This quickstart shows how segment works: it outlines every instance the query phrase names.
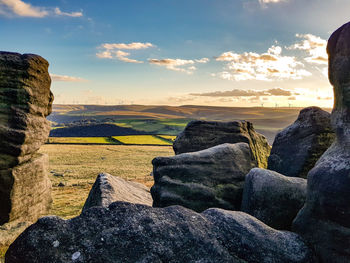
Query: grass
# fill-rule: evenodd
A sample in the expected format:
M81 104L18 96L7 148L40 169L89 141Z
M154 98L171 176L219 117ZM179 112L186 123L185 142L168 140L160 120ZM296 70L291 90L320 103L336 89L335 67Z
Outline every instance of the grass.
M116 140L121 142L123 144L130 145L167 145L171 146L172 144L172 142L168 140L164 139L154 135L130 135L126 136L113 136L112 138Z
M152 168L151 160L158 156L169 156L173 155L172 147L144 146L110 145L60 145L48 144L41 147L40 152L48 154L50 159L49 168L51 172L50 177L53 187L52 191L53 205L50 214L61 216L66 219L79 215L82 207L95 180L97 175L102 172L106 172L125 179L142 183L148 187L153 186L153 179L150 175ZM63 187L58 187L59 182L66 185Z
M73 144L118 144L117 142L108 137L49 137L48 141L49 143L66 144L64 143Z
M158 137L168 140L172 142L174 142L177 136L171 135L158 135Z

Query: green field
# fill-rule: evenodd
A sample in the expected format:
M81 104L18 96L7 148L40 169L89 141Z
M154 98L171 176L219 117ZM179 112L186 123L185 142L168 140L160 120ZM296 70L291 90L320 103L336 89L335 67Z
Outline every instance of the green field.
M176 137L172 135L126 135L124 136L100 137L49 137L47 144L101 144L122 145L152 145L167 146L171 146Z
M112 136L113 139L115 139L123 144L128 145L166 145L171 146L172 144L171 140L168 140L159 136L151 135L130 135L128 136Z
M118 144L117 142L113 140L109 137L51 137L48 139L48 143L61 144Z

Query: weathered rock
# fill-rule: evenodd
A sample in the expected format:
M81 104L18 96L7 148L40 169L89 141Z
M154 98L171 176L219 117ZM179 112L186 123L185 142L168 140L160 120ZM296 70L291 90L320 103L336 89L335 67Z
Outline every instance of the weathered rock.
M51 113L53 96L50 90L50 86L51 80L48 71L48 62L40 56L31 54L26 54L22 55L17 53L4 52L0 52L0 136L1 140L0 155L0 169L5 169L29 160L31 157L47 139L50 131L50 124L45 117Z
M199 212L211 207L217 207L232 210L239 210L242 198L243 187L246 174L254 167L256 167L256 162L253 158L248 144L244 143L237 143L235 144L224 144L200 151L196 152L179 154L171 157L158 157L153 160L153 174L155 183L151 189L154 207L163 207L173 205L181 205Z
M321 262L350 262L350 146L350 46L350 23L344 25L332 34L328 42L327 50L329 55L329 78L331 83L334 87L335 103L331 118L332 124L336 132L336 140L332 145L322 156L308 175L307 197L305 205L296 218L293 223L293 229L307 239L314 247Z
M83 210L84 211L94 206L99 206L108 207L112 202L119 201L123 201L127 202L147 205L152 206L152 199L149 188L139 183L127 181L121 178L111 175L107 173L102 173L98 175L94 184L84 205Z
M257 168L255 168L250 171L246 177L243 194L241 210L255 217L271 227L281 230L290 230L294 219L299 211L305 203L306 195L306 180L302 178L288 177L273 171Z
M307 174L314 166L317 161L321 156L330 146L335 139L335 135L330 122L330 113L327 112L317 107L309 107L300 111L300 114L295 122L276 135L271 151L271 154L268 159L268 169L276 171L286 176L306 178Z
M51 196L51 183L47 175L48 165L48 156L43 154L36 154L29 161L8 169L0 170L0 225L10 221L23 219L23 221L34 221L41 215L45 214L49 209L52 201Z
M194 262L257 262L261 263L274 262L314 262L312 253L301 238L295 233L274 230L252 217L242 212L227 211L219 209L210 209L200 214L188 209L178 206L163 208L154 208L143 205L119 202L111 203L110 208L95 207L85 211L78 217L66 221L56 217L46 217L39 219L37 223L29 227L10 247L6 254L6 263L25 263L44 262L50 263L77 262L112 263L123 262Z
M173 144L174 154L178 154L203 150L211 147L225 143L230 143L232 144L240 142L244 142L249 144L253 155L257 162L259 167L266 168L268 157L270 153L270 147L265 137L254 130L252 123L244 121L225 122L207 121L191 121L186 127L183 132L179 134Z
M47 140L51 124L45 118L51 111L53 96L50 90L51 80L48 71L48 62L39 56L31 54L23 54L4 52L0 52L0 171L0 224L13 220L34 221L42 214L47 212L51 199L50 195L51 185L46 173L48 161L47 156L37 154L38 149Z

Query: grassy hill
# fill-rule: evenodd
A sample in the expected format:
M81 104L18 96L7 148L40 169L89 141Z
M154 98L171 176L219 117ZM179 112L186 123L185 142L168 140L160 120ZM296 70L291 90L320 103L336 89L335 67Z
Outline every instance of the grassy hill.
M134 135L138 134L147 135L171 135L175 136L184 129L188 122L195 119L223 121L244 120L252 122L256 130L267 137L271 145L277 132L295 121L301 108L274 108L254 107L250 108L242 107L224 107L202 106L184 105L186 106L156 106L134 105L118 105L114 106L98 105L54 105L52 114L47 118L53 123L53 129L50 136L61 137L102 137L111 136Z

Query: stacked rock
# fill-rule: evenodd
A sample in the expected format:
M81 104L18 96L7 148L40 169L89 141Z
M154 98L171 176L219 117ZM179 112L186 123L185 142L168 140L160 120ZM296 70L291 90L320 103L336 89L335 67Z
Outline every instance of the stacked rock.
M317 107L308 107L302 110L301 110L297 119L294 123L283 130L276 135L271 151L271 154L268 159L268 169L282 174L286 176L306 178L307 174L314 166L317 161L321 156L330 146L333 143L335 136L331 126L330 115L331 114Z
M38 152L40 146L47 140L51 126L45 117L51 113L53 96L50 90L51 80L48 71L48 61L37 55L0 52L0 176L0 225L13 220L34 221L41 215L47 212L51 202L51 184L47 174L48 157Z
M314 247L319 257L321 262L350 262L350 23L347 23L333 33L328 42L327 51L329 55L329 79L334 88L335 102L333 111L331 117L331 121L336 133L336 140L332 145L322 156L308 175L307 197L305 205L296 218L293 223L293 229L307 239Z
M250 149L260 168L266 168L269 154L271 149L265 137L255 131L252 123L245 121L222 122L212 121L203 121L198 120L194 121L191 121L186 127L183 132L179 134L174 142L173 147L175 154L185 153L198 151L210 148L221 144L228 143L232 144L242 142L249 144Z

